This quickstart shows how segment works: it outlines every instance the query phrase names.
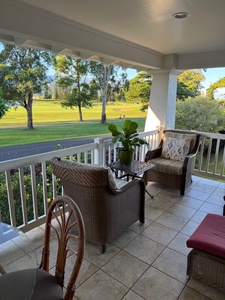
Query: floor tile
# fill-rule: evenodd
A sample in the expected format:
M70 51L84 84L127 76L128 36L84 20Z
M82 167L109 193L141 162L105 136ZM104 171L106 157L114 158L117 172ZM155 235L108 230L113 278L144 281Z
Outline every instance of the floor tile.
M194 198L186 196L185 196L181 199L180 199L178 203L181 205L183 205L197 210L197 209L201 208L200 207L204 202L205 201L198 200Z
M187 219L176 216L172 214L165 212L158 218L157 218L156 222L160 224L175 230L179 231L185 226L188 221Z
M193 218L192 216L191 221L195 222L200 224L207 214L206 212L198 211L193 215Z
M175 194L169 191L165 190L156 195L159 197L163 199L173 201L171 202L176 202L180 200L181 198L182 200L182 196L179 195L181 194Z
M180 233L178 234L177 234L175 238L169 243L168 248L171 249L172 249L186 256L187 256L190 251L190 248L187 248L186 243L186 242L188 239L190 237L184 234Z
M163 214L164 211L160 209L152 207L150 204L151 203L147 203L145 207L145 217L151 221L153 221L159 217L159 216Z
M175 204L168 209L167 208L167 212L178 216L184 218L189 219L196 213L196 209L191 208L187 207L184 207L183 205L175 203Z
M194 198L198 200L204 201L208 199L207 198L211 195L211 192L208 192L208 193L192 189L186 193L186 196Z
M135 293L131 290L125 295L125 297L121 299L123 300L142 300L145 299Z
M166 248L159 256L152 265L152 266L175 279L183 283L187 282L188 278L186 274L187 259L186 256L179 253L173 250Z
M181 292L184 286L181 282L180 282L160 271L152 267L150 267L134 286L132 290L142 297L147 300L173 300L177 299Z
M154 221L148 220L150 219L145 218L145 223L136 222L129 227L130 230L135 232L136 233L140 234L142 232Z
M207 213L212 213L222 215L223 211L223 207L221 206L216 205L206 202L199 208L199 212L200 211Z
M132 287L135 282L139 279L144 272L148 269L149 265L143 262L131 255L123 251L121 251L115 256L106 264L102 267L102 270L106 272L108 274L116 279L123 284L128 287Z
M101 300L105 299L110 300L118 300L123 298L128 291L128 288L104 272L100 270L99 270L92 276L80 286L77 288L76 293L76 297L80 300L97 300L95 299Z
M225 298L225 294L222 292L204 283L197 280L191 278L188 282L187 285L193 289L204 295L212 300L224 300Z
M220 184L220 182L215 180L204 178L200 178L199 182L204 184L207 185L215 187L218 187Z
M181 230L180 232L190 237L197 228L199 225L199 223L191 221L189 221Z
M120 251L120 249L110 244L108 245L106 251L103 255L100 251L100 246L98 246L92 243L88 243L85 248L85 252L84 257L89 261L95 265L99 267L101 267L106 263L114 256Z
M213 193L215 191L216 187L216 186L207 185L203 183L200 180L200 182L196 184L193 188L193 190L201 191L205 193Z
M172 206L174 203L175 202L167 199L164 199L157 196L154 197L154 198L150 200L150 206L156 208L157 208L161 210L165 210Z
M110 243L111 244L121 249L123 248L132 240L137 236L137 233L134 232L130 230L126 230Z
M223 197L225 193L225 183L193 176L193 182L189 185L185 196L181 196L179 190L171 189L156 183L150 183L147 187L150 193L154 194L154 200L146 196L146 214L145 223L136 222L115 239L108 244L105 254L100 253L101 247L90 242L86 242L84 257L76 284L77 289L73 300L80 300L109 300L211 300L225 300L225 294L199 281L192 279L188 280L186 275L187 257L190 249L186 247L186 241L199 225L208 212L222 214L224 202ZM11 242L10 249L11 253L7 253L4 259L0 259L1 264L8 263L9 271L24 267L28 260L26 256L29 251L25 251L27 244L26 242L21 249L17 244ZM27 232L28 239L36 250L38 261L40 261L44 239L44 225ZM51 249L52 257L50 257L50 273L54 275L57 243L53 233L51 240L52 245ZM70 255L68 259L65 275L65 283L67 283L74 264L74 256ZM37 258L30 256L33 261L37 262ZM8 262L9 257L13 260ZM2 246L0 250L2 256Z
M178 232L174 230L164 226L158 223L154 222L140 234L159 243L165 246L167 246L171 241L177 234Z
M185 287L180 296L178 299L179 300L191 300L189 299L196 300L207 300L211 299L207 297L188 287Z
M158 256L163 250L164 246L149 239L142 236L138 236L124 248L124 250L139 259L149 264L151 264Z

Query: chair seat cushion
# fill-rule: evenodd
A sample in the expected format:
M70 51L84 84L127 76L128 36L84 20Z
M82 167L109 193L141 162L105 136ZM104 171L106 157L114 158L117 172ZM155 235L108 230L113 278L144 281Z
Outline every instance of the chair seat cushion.
M63 291L61 287L57 282L56 278L47 272L41 269L26 269L19 271L13 272L0 276L0 299L19 300L31 299L32 300L63 300Z
M152 162L155 166L153 170L155 171L164 173L174 175L182 175L183 171L183 161L174 160L170 159L167 159L160 157L152 159L151 160L151 164Z
M225 217L223 216L218 215L214 214L207 214L206 216L198 227L195 231L187 241L187 243L186 241L187 247L196 249L207 252L213 255L225 258Z

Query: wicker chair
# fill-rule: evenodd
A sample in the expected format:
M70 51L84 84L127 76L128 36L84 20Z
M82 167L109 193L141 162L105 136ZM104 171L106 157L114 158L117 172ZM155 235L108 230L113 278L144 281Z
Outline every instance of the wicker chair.
M85 240L85 235L83 219L79 209L75 202L70 198L66 196L61 196L53 200L49 208L46 221L45 238L40 267L36 269L28 269L4 274L0 278L0 287L1 293L0 298L13 300L16 299L29 299L24 296L24 291L28 290L32 292L32 296L28 298L32 300L63 300L72 300L75 292L75 283L77 279L83 259ZM49 272L49 260L51 255L50 246L52 236L52 232L58 238L58 246L56 259L55 272L53 276ZM74 254L73 267L65 291L63 291L66 262L70 254ZM71 230L76 228L76 235L71 232ZM70 266L72 260L70 255Z
M162 139L158 148L153 150L149 150L146 154L145 159L146 163L148 160L156 166L145 173L143 178L146 183L149 181L157 182L172 188L179 189L181 195L184 195L187 184L191 182L191 176L193 165L194 157L196 154L198 149L200 138L200 134L194 132L177 130L165 130L164 135ZM176 151L173 150L175 149L171 146L176 146ZM179 150L183 155L179 156ZM182 152L183 150L187 150L186 153Z
M120 187L118 187L118 181L114 182L114 177L112 176L110 168L96 165L77 163L55 157L51 161L53 169L53 174L61 180L64 193L72 198L78 205L83 215L86 231L86 239L96 244L101 246L101 251L103 254L106 250L106 245L135 222L139 220L142 224L144 221L145 185L143 181L138 179L128 182L119 180Z
M186 243L188 248L193 248L188 255L187 262L187 275L194 278L198 280L206 283L224 292L225 292L225 230L224 232L225 224L225 217L220 215L212 214L207 214L201 223L195 231L187 241Z

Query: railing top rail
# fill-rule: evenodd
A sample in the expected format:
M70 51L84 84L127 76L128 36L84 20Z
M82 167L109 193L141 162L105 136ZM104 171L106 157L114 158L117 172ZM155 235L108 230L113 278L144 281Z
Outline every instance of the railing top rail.
M88 143L90 144L66 148L65 149L61 149L36 155L29 156L21 158L14 159L6 161L0 162L0 172L12 169L17 168L36 163L47 161L54 157L55 156L61 157L74 154L75 153L79 153L92 150L97 149L98 145L97 143Z
M225 139L225 134L215 133L202 132L198 132L204 137L206 137L216 139Z

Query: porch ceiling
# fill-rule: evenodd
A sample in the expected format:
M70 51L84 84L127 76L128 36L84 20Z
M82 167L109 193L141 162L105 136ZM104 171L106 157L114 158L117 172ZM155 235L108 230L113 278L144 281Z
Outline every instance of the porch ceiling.
M147 69L153 70L225 67L225 41L224 36L225 20L224 16L225 6L224 0L125 0L115 0L111 1L103 0L19 0L0 0L0 41L11 43L21 46L30 46L51 51L55 53L63 53L77 56L86 59L101 61L107 64L117 64L125 68L132 67L138 70ZM185 19L176 19L171 16L177 12L186 12L190 15Z

